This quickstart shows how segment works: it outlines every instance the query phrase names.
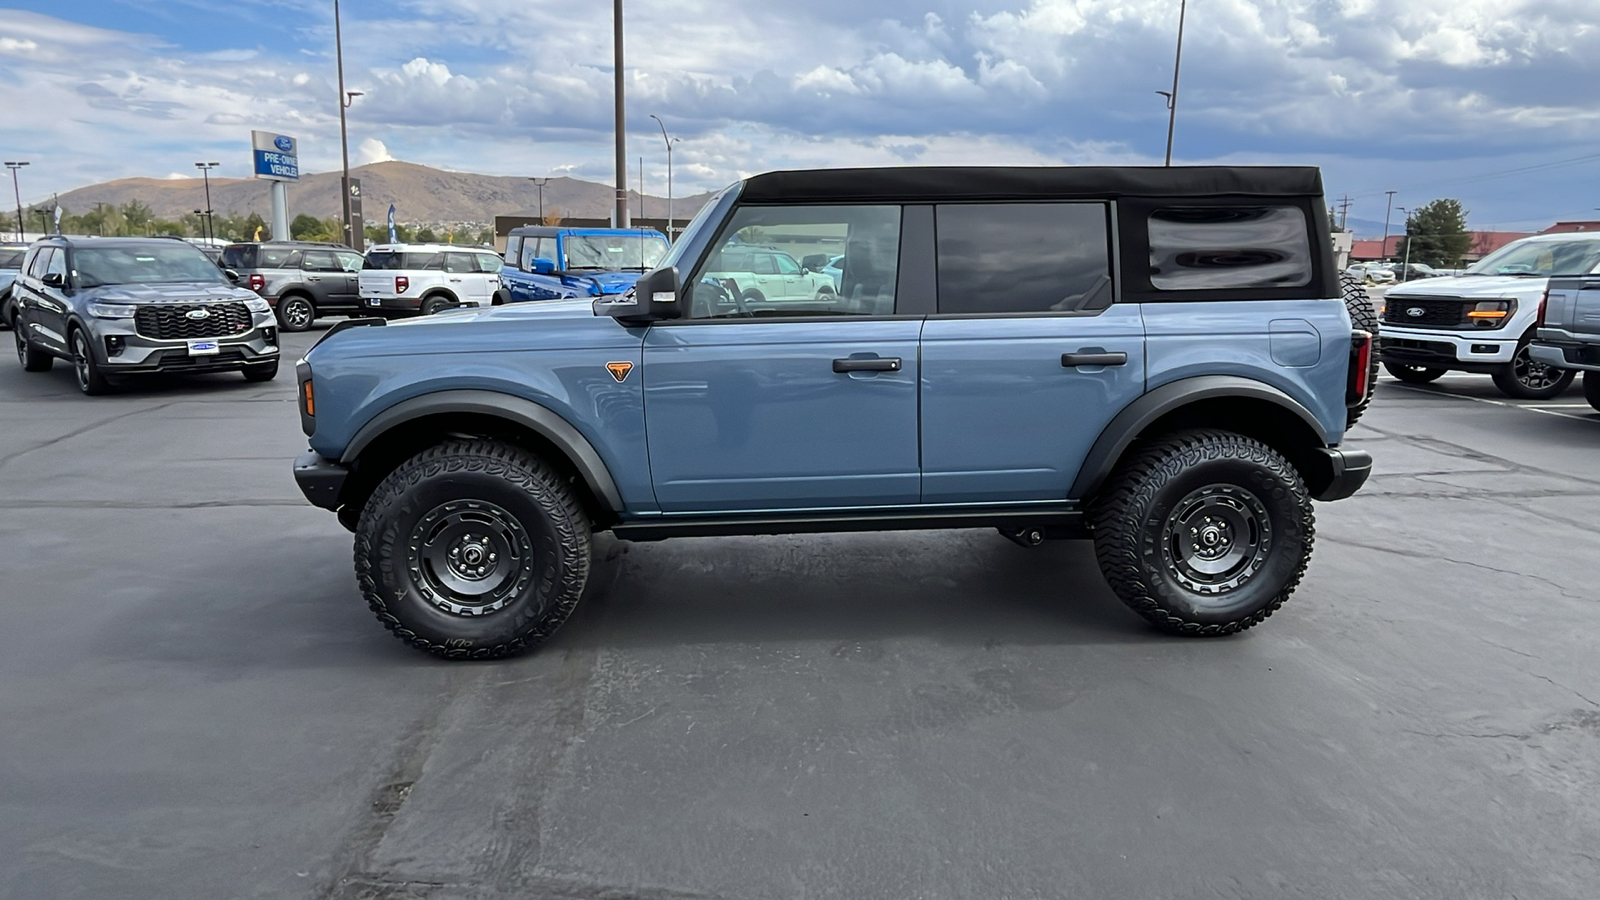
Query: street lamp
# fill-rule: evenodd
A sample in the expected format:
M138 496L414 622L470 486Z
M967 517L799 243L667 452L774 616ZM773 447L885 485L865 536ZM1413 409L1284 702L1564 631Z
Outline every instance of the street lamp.
M211 224L211 214L209 210L196 209L192 211L200 220L203 234L208 234L212 231Z
M4 166L10 170L13 177L17 208L17 218L18 238L19 242L24 240L25 227L17 175L19 169L30 164L26 161L4 161Z
M1165 165L1170 167L1171 163L1179 85L1179 75L1181 66L1182 44L1186 14L1186 0L1180 0L1180 19L1178 28L1173 82L1171 91L1156 91L1165 98L1169 114L1169 124L1166 144Z
M1382 243L1380 245L1380 252L1381 258L1387 258L1387 239L1389 235L1391 216L1393 208L1393 198L1397 191L1391 190L1385 192L1388 198L1386 208L1386 216Z
M208 241L214 241L214 233L211 226L212 218L212 205L209 193L209 171L221 165L217 162L197 162L193 164L202 171L205 188L207 236Z
M628 211L626 145L624 104L624 56L622 0L614 0L614 82L616 191L615 227L626 228L630 224Z
M342 59L342 31L339 0L334 0L333 5L335 24L337 77L339 94L342 168L341 191L342 228L345 243L352 248L361 249L361 244L356 241L356 230L351 223L351 190L349 166L347 120L346 112L355 97L362 96L363 92L346 91Z
M1409 256L1413 239L1409 232L1409 214L1410 210L1404 207L1396 207L1402 213L1406 221L1405 252L1403 258L1400 281L1404 281L1409 279Z
M540 225L544 224L544 217L542 192L545 185L551 180L548 176L544 178L529 178L535 184L538 191L538 215Z
M669 137L663 121L656 114L650 114L650 118L656 120L661 129L667 152L667 235L670 243L672 239L673 225L673 164L672 160L673 146L679 139Z

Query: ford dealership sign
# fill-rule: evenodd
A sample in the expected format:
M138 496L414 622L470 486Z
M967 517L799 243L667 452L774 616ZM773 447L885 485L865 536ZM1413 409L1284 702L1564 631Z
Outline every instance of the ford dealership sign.
M276 181L293 181L299 178L297 143L292 137L253 130L252 135L254 154L254 177Z

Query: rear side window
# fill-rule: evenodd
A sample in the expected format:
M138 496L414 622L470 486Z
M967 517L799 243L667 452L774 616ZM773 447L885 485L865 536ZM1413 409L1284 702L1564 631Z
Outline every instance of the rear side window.
M299 266L301 253L298 249L286 247L264 247L257 247L255 268L294 268Z
M1149 218L1150 278L1152 286L1161 291L1209 290L1308 286L1313 278L1312 257L1307 217L1300 208L1286 205L1246 207L1171 207L1154 210Z
M1045 313L1100 308L1110 299L1111 275L1108 207L1102 203L940 205L936 210L938 287L938 312L942 314Z
M463 253L445 253L443 267L446 272L459 274L468 273L475 271L475 263L471 254Z
M406 253L406 267L411 269L428 270L443 270L446 253L429 253L423 252L421 253Z
M221 263L225 268L242 269L254 268L255 247L244 245L234 245L225 248L222 253Z
M389 270L402 268L403 254L390 250L373 250L366 255L363 268L369 270Z

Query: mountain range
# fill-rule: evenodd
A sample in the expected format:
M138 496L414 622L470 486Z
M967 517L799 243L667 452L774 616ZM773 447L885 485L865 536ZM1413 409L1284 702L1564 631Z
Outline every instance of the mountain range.
M383 222L391 202L396 206L396 220L403 223L491 223L495 215L534 216L539 210L539 190L530 178L454 172L401 161L387 161L351 168L351 176L361 180L364 217L370 222ZM72 190L59 196L60 205L69 213L82 214L101 204L121 206L135 199L150 206L158 218L175 219L205 206L205 187L201 178L137 178L119 179ZM613 186L558 176L543 186L543 208L547 215L558 210L569 218L608 218L615 202ZM218 216L256 213L270 220L269 182L255 179L211 178L210 185L211 207ZM287 187L290 218L303 213L322 218L339 216L339 172L307 174ZM646 194L641 210L640 193L629 191L629 208L634 217L665 218L667 199ZM711 195L705 193L673 199L672 210L675 219L685 223Z

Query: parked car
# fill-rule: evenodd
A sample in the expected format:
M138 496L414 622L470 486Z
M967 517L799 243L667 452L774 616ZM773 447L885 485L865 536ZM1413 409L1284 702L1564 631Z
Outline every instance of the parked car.
M1574 378L1573 370L1552 365L1530 354L1539 306L1550 277L1579 276L1594 272L1600 263L1600 235L1544 234L1517 240L1488 255L1461 276L1433 278L1396 287L1387 292L1379 354L1385 368L1404 383L1428 383L1451 371L1489 374L1502 392L1510 397L1537 399L1553 397L1564 391Z
M832 279L835 292L841 287L843 278L844 255L812 254L803 258L800 263L803 268L827 275Z
M695 535L992 527L1026 548L1052 538L1092 538L1111 589L1155 628L1186 635L1224 635L1259 624L1291 596L1311 556L1314 499L1341 500L1364 484L1372 458L1342 441L1370 397L1372 307L1363 290L1330 267L1322 180L1316 168L919 168L794 171L754 176L713 196L656 268L623 295L505 306L377 327L346 327L325 337L298 366L302 427L311 445L293 467L303 493L357 534L355 563L362 594L383 625L411 646L452 659L517 654L551 634L576 607L590 572L595 530L638 541ZM746 301L713 276L753 233L817 230L845 237L843 290L801 301Z
M0 326L11 329L14 316L14 306L11 294L13 281L20 272L27 245L19 243L0 243Z
M180 240L153 238L82 238L53 236L34 242L26 255L23 272L14 285L17 316L14 336L19 359L26 372L49 371L55 358L71 362L80 391L90 395L106 393L117 377L149 373L240 371L248 381L266 381L275 377L279 361L278 330L267 301L236 285L197 248Z
M1583 372L1584 397L1595 410L1600 411L1600 276L1592 273L1583 277L1551 277L1536 322L1535 337L1529 348L1530 356L1534 361L1556 369Z
M641 274L655 267L670 249L665 235L652 229L614 229L549 226L524 226L513 229L508 236L497 303L603 296L622 293L633 285Z
M386 317L436 314L450 309L490 306L500 285L501 258L491 250L469 248L443 244L397 244L376 245L368 250L358 278L359 294L363 311Z
M358 289L358 277L364 260L361 254L342 244L323 242L291 241L238 242L221 250L221 265L238 273L243 284L265 299L273 308L281 328L288 332L303 332L320 316L330 314L363 315Z
M707 264L703 278L720 284L742 303L753 304L798 300L828 303L838 295L838 289L831 276L802 267L791 255L777 248L730 242Z
M1405 263L1390 267L1390 271L1395 275L1397 281L1402 282L1411 281L1426 278L1442 277L1444 273L1425 264L1417 263Z

